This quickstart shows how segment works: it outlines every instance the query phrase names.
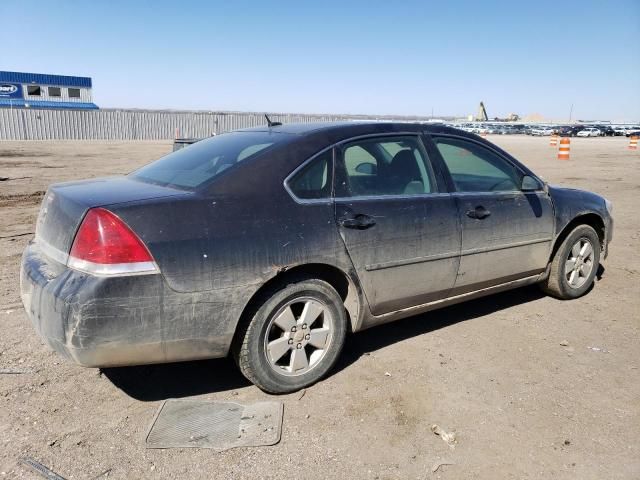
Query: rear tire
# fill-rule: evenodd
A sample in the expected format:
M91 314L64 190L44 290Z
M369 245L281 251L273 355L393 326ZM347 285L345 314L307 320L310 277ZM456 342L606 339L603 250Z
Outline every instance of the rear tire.
M265 293L247 317L251 320L238 332L232 352L243 375L262 390L271 393L286 393L293 392L313 384L323 378L334 365L342 349L347 331L347 315L342 299L331 285L322 280L300 277L279 285Z
M548 294L557 298L565 300L577 298L585 294L592 287L599 265L601 251L600 242L597 234L593 228L587 225L579 225L566 237L556 252L550 265L550 272L548 277L541 285L542 289Z

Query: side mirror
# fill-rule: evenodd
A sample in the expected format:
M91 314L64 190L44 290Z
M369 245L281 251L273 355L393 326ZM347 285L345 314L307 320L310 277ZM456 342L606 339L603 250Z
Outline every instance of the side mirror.
M357 165L355 169L356 172L359 173L369 175L375 175L377 170L376 165L375 165L371 163L362 163L358 165Z
M538 191L542 189L540 182L533 177L529 175L523 175L521 183L521 191L526 192Z

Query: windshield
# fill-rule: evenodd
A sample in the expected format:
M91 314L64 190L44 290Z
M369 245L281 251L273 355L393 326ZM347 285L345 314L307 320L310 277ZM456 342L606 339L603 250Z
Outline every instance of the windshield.
M238 162L246 160L271 147L288 139L291 135L269 132L232 132L213 137L199 142L171 153L152 163L130 174L130 176L139 180L161 185L191 190L195 189L207 183Z

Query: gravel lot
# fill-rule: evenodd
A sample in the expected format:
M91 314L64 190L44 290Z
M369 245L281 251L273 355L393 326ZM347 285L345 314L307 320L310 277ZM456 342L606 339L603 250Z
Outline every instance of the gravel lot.
M194 449L146 450L143 438L161 399L192 397L246 402L273 398L247 383L229 359L105 370L85 369L63 361L40 342L22 309L18 287L20 254L32 234L42 192L53 182L127 172L169 151L171 142L0 142L0 177L10 177L0 183L0 369L20 370L22 374L0 374L0 478L40 478L17 462L21 456L31 456L67 479L114 478L327 478L402 479L445 478L520 479L525 478L640 479L640 219L640 152L628 151L628 138L572 138L570 162L557 161L547 138L490 135L489 139L510 151L550 182L593 190L614 202L615 234L604 273L591 292L579 300L565 302L545 297L535 287L512 291L379 327L350 338L338 367L328 379L302 393L277 397L285 404L282 442L274 447L242 448L221 453ZM454 451L430 430L432 423L457 432L458 444Z

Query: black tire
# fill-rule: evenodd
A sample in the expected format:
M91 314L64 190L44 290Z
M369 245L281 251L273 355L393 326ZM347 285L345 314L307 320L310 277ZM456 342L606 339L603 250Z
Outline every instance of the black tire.
M599 266L601 250L600 242L597 234L591 226L585 225L579 225L566 237L556 252L550 264L550 272L547 279L541 285L542 289L548 294L557 298L565 300L578 298L586 293L591 287L594 281ZM579 277L579 281L585 280L577 285L572 285L569 281L571 277L566 271L566 263L571 260L572 248L579 242L588 241L593 251L591 261L591 268L588 275L583 277Z
M342 299L333 287L326 282L318 279L301 277L292 279L265 292L252 310L248 313L245 325L241 325L232 348L232 353L241 371L246 378L261 389L270 393L286 393L293 392L313 384L322 379L334 365L343 347L348 328L348 318ZM309 342L301 348L301 352L305 352L309 366L306 372L302 368L299 373L284 371L289 367L273 366L268 357L267 342L276 328L271 321L293 302L294 308L310 300L325 308L318 318L321 322L329 321L332 325L327 339L326 348L322 350L315 364L310 361L316 348ZM305 341L306 335L303 339L293 340L293 344L283 358L301 353L294 351L298 341ZM283 336L296 334L282 331ZM312 325L308 325L309 331L310 333ZM299 303L295 303L297 299L301 299ZM302 319L301 314L296 317Z

